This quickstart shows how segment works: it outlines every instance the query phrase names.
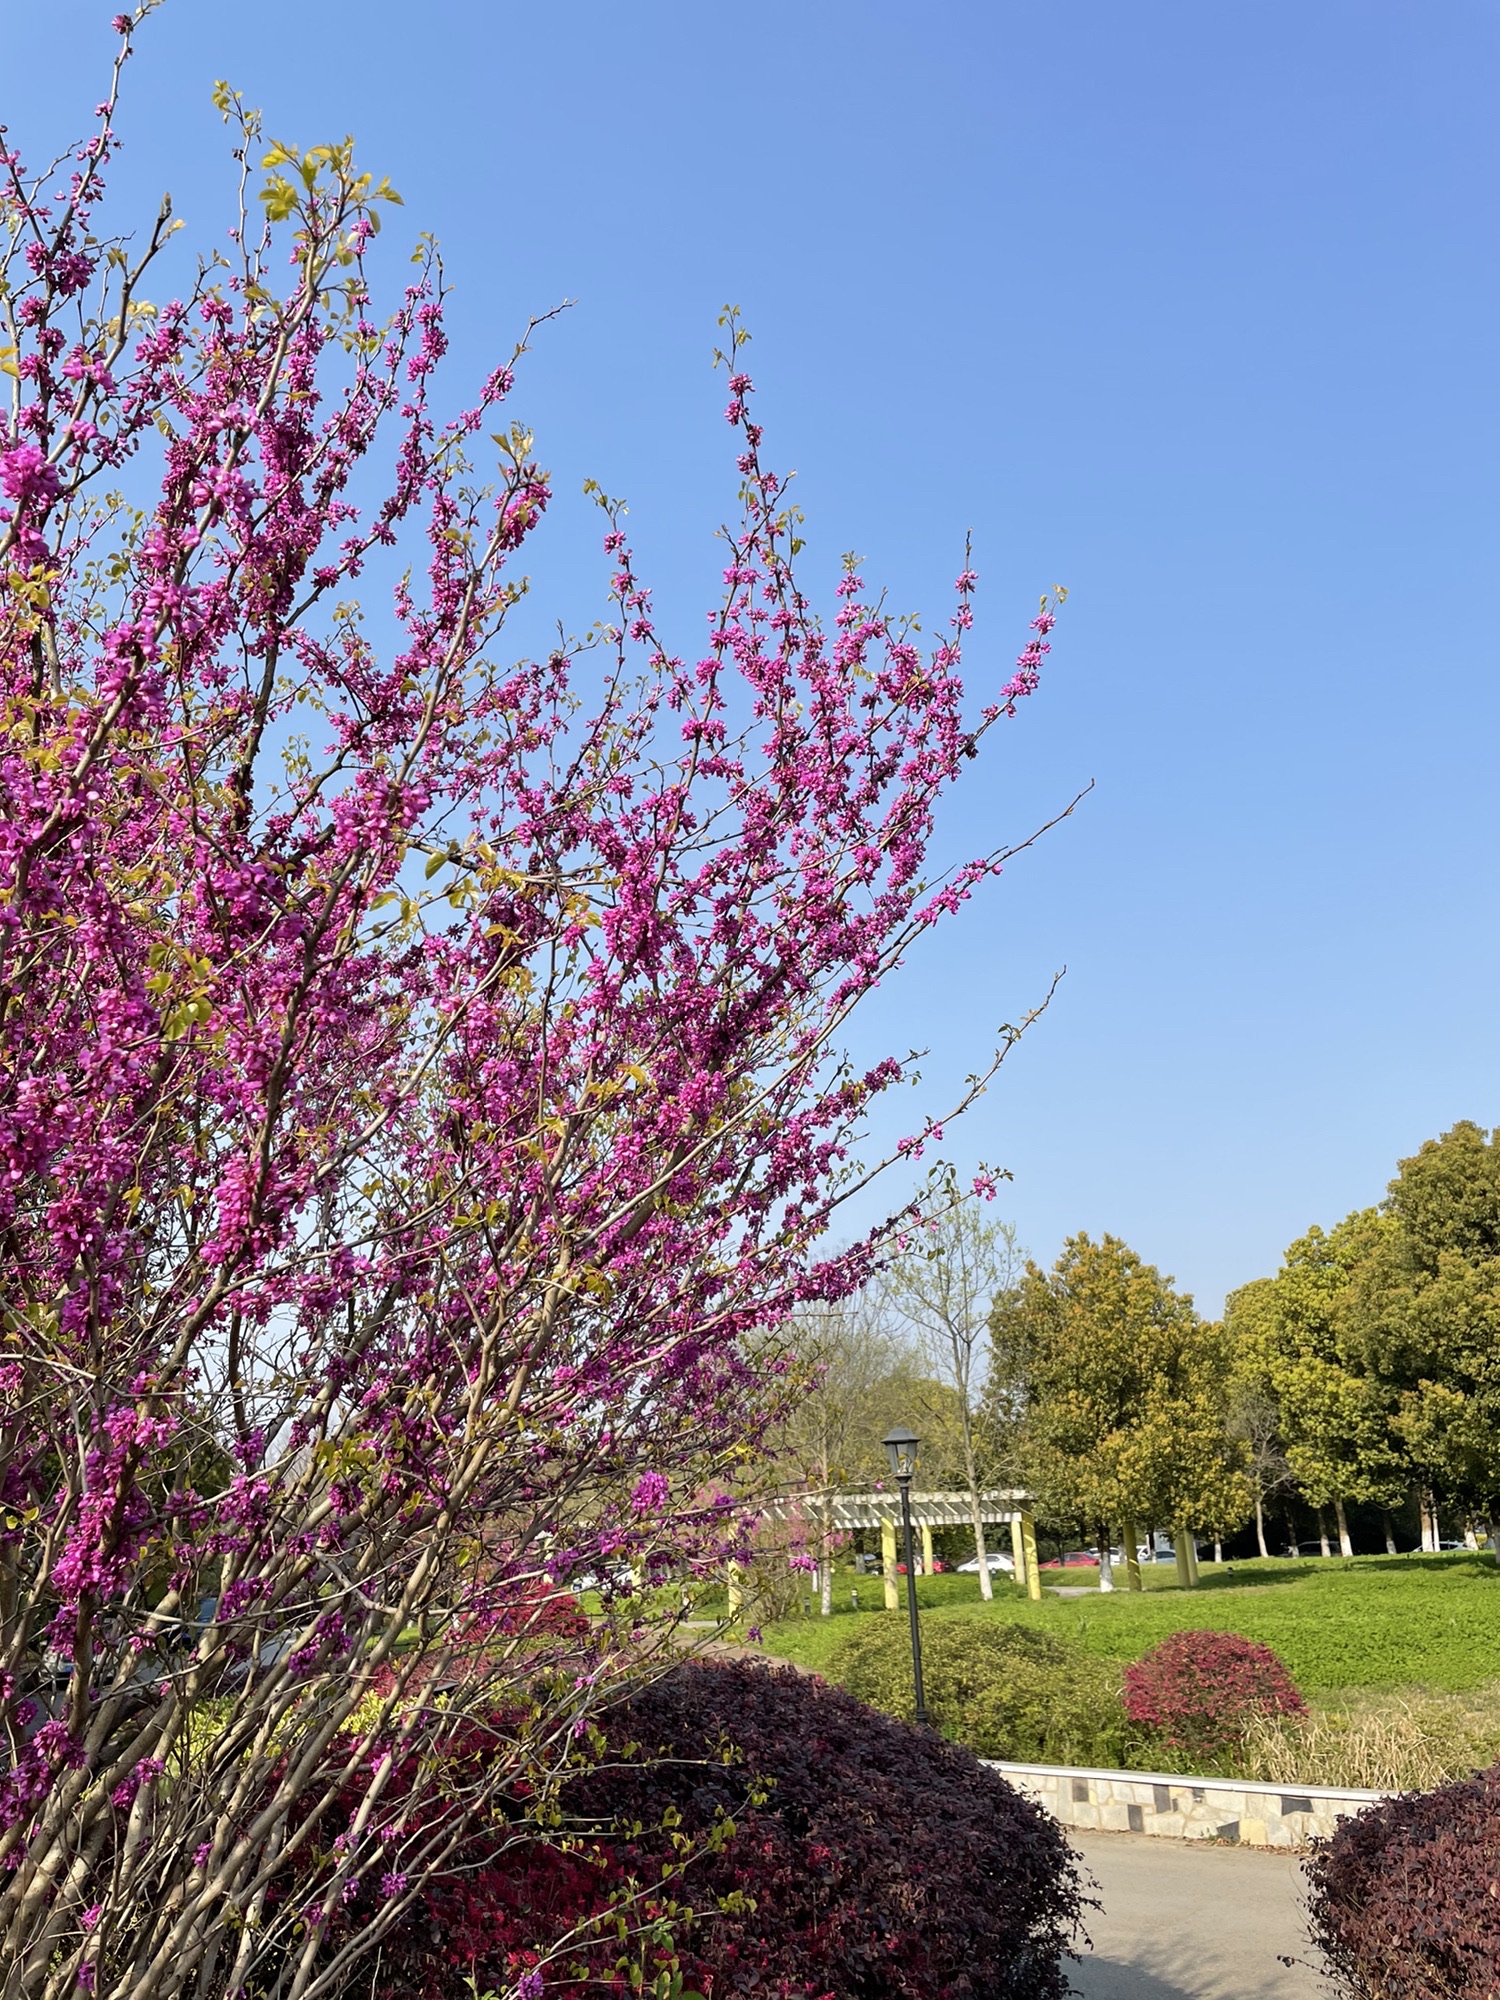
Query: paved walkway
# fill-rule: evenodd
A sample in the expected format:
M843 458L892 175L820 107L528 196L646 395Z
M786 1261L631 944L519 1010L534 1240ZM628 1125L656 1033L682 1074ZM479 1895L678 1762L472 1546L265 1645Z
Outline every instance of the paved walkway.
M1302 1915L1303 1885L1299 1858L1280 1852L1183 1843L1158 1838L1068 1830L1068 1836L1096 1880L1103 1910L1091 1913L1086 1924L1095 1948L1069 1975L1086 2000L1317 2000L1329 1990L1306 1963L1285 1967L1278 1956L1309 1957Z

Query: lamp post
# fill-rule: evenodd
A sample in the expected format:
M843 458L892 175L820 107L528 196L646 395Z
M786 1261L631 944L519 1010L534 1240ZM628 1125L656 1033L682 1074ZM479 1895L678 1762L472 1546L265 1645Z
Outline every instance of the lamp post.
M897 1425L882 1440L888 1453L891 1470L898 1482L900 1491L915 1695L915 1711L917 1724L925 1727L927 1720L923 1682L920 1633L915 1584L915 1569L910 1501L910 1485L916 1466L919 1438L912 1432Z

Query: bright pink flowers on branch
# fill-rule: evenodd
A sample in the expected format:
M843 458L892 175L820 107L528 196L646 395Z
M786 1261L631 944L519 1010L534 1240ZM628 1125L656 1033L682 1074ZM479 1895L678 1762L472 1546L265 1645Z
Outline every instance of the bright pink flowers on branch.
M847 1295L878 1252L881 1232L832 1257L818 1249L851 1188L850 1139L900 1063L854 1073L838 1057L847 1014L922 929L999 866L998 853L924 886L935 808L990 723L1033 687L1052 617L1045 604L1013 680L970 722L956 675L973 576L965 569L950 637L926 658L847 571L826 633L792 575L792 521L729 343L744 504L702 657L669 654L615 518L607 535L616 607L607 642L512 662L502 628L522 585L513 560L549 498L528 434L502 417L509 366L449 421L432 404L444 343L441 274L430 258L390 315L377 315L364 261L391 190L358 170L349 147L275 146L221 86L244 165L244 220L230 255L173 275L166 211L143 241L108 235L102 205L114 114L48 179L4 149L0 427L0 1218L5 1268L0 1363L0 1707L15 1753L0 1779L0 1954L12 1996L329 1993L499 1793L545 1799L602 1698L650 1666L643 1628L744 1543L733 1483L790 1381L775 1336L797 1303ZM511 1717L481 1783L446 1796L444 1745L479 1711ZM376 1882L388 1914L333 1946L329 1918ZM374 643L356 589L390 592L399 639Z

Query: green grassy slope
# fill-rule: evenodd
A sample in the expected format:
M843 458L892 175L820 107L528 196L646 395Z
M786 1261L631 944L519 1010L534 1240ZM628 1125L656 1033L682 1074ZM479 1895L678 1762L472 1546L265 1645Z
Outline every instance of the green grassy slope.
M1185 1592L1158 1575L1148 1591L1029 1603L1013 1585L997 1585L994 1605L981 1604L975 1579L945 1576L919 1580L919 1603L932 1619L1006 1618L1051 1629L1104 1656L1129 1661L1174 1629L1211 1628L1232 1631L1272 1646L1306 1692L1419 1685L1463 1691L1500 1679L1500 1572L1489 1555L1236 1563L1221 1573L1204 1564L1199 1588ZM849 1609L849 1580L840 1579L835 1617L791 1619L765 1629L766 1651L820 1670L858 1617L882 1616L880 1579L859 1579L860 1610Z

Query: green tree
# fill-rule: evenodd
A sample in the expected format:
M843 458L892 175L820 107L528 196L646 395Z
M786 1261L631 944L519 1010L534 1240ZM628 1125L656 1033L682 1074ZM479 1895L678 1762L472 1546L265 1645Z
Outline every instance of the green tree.
M1190 1528L1221 1533L1247 1516L1251 1499L1243 1443L1228 1432L1228 1344L1223 1327L1204 1323L1190 1299L1119 1239L1106 1234L1098 1243L1083 1233L1069 1239L1050 1274L1030 1263L1016 1296L1002 1307L1000 1337L1007 1350L1023 1356L1028 1400L1023 1443L1029 1475L1045 1507L1076 1512L1099 1527L1101 1548L1108 1548L1109 1524L1173 1522L1179 1537Z
M1342 1554L1353 1554L1345 1504L1353 1499L1391 1506L1410 1482L1406 1452L1394 1423L1395 1403L1389 1383L1370 1364L1369 1345L1353 1335L1350 1306L1361 1271L1380 1254L1391 1224L1375 1209L1354 1212L1330 1232L1315 1226L1289 1246L1249 1345L1262 1363L1280 1411L1285 1454L1292 1479L1313 1508L1334 1510Z
M1462 1121L1400 1163L1384 1206L1383 1226L1371 1252L1353 1275L1343 1309L1344 1343L1391 1399L1393 1429L1423 1491L1440 1490L1463 1513L1493 1521L1500 1488L1500 1133L1488 1134L1474 1122Z

